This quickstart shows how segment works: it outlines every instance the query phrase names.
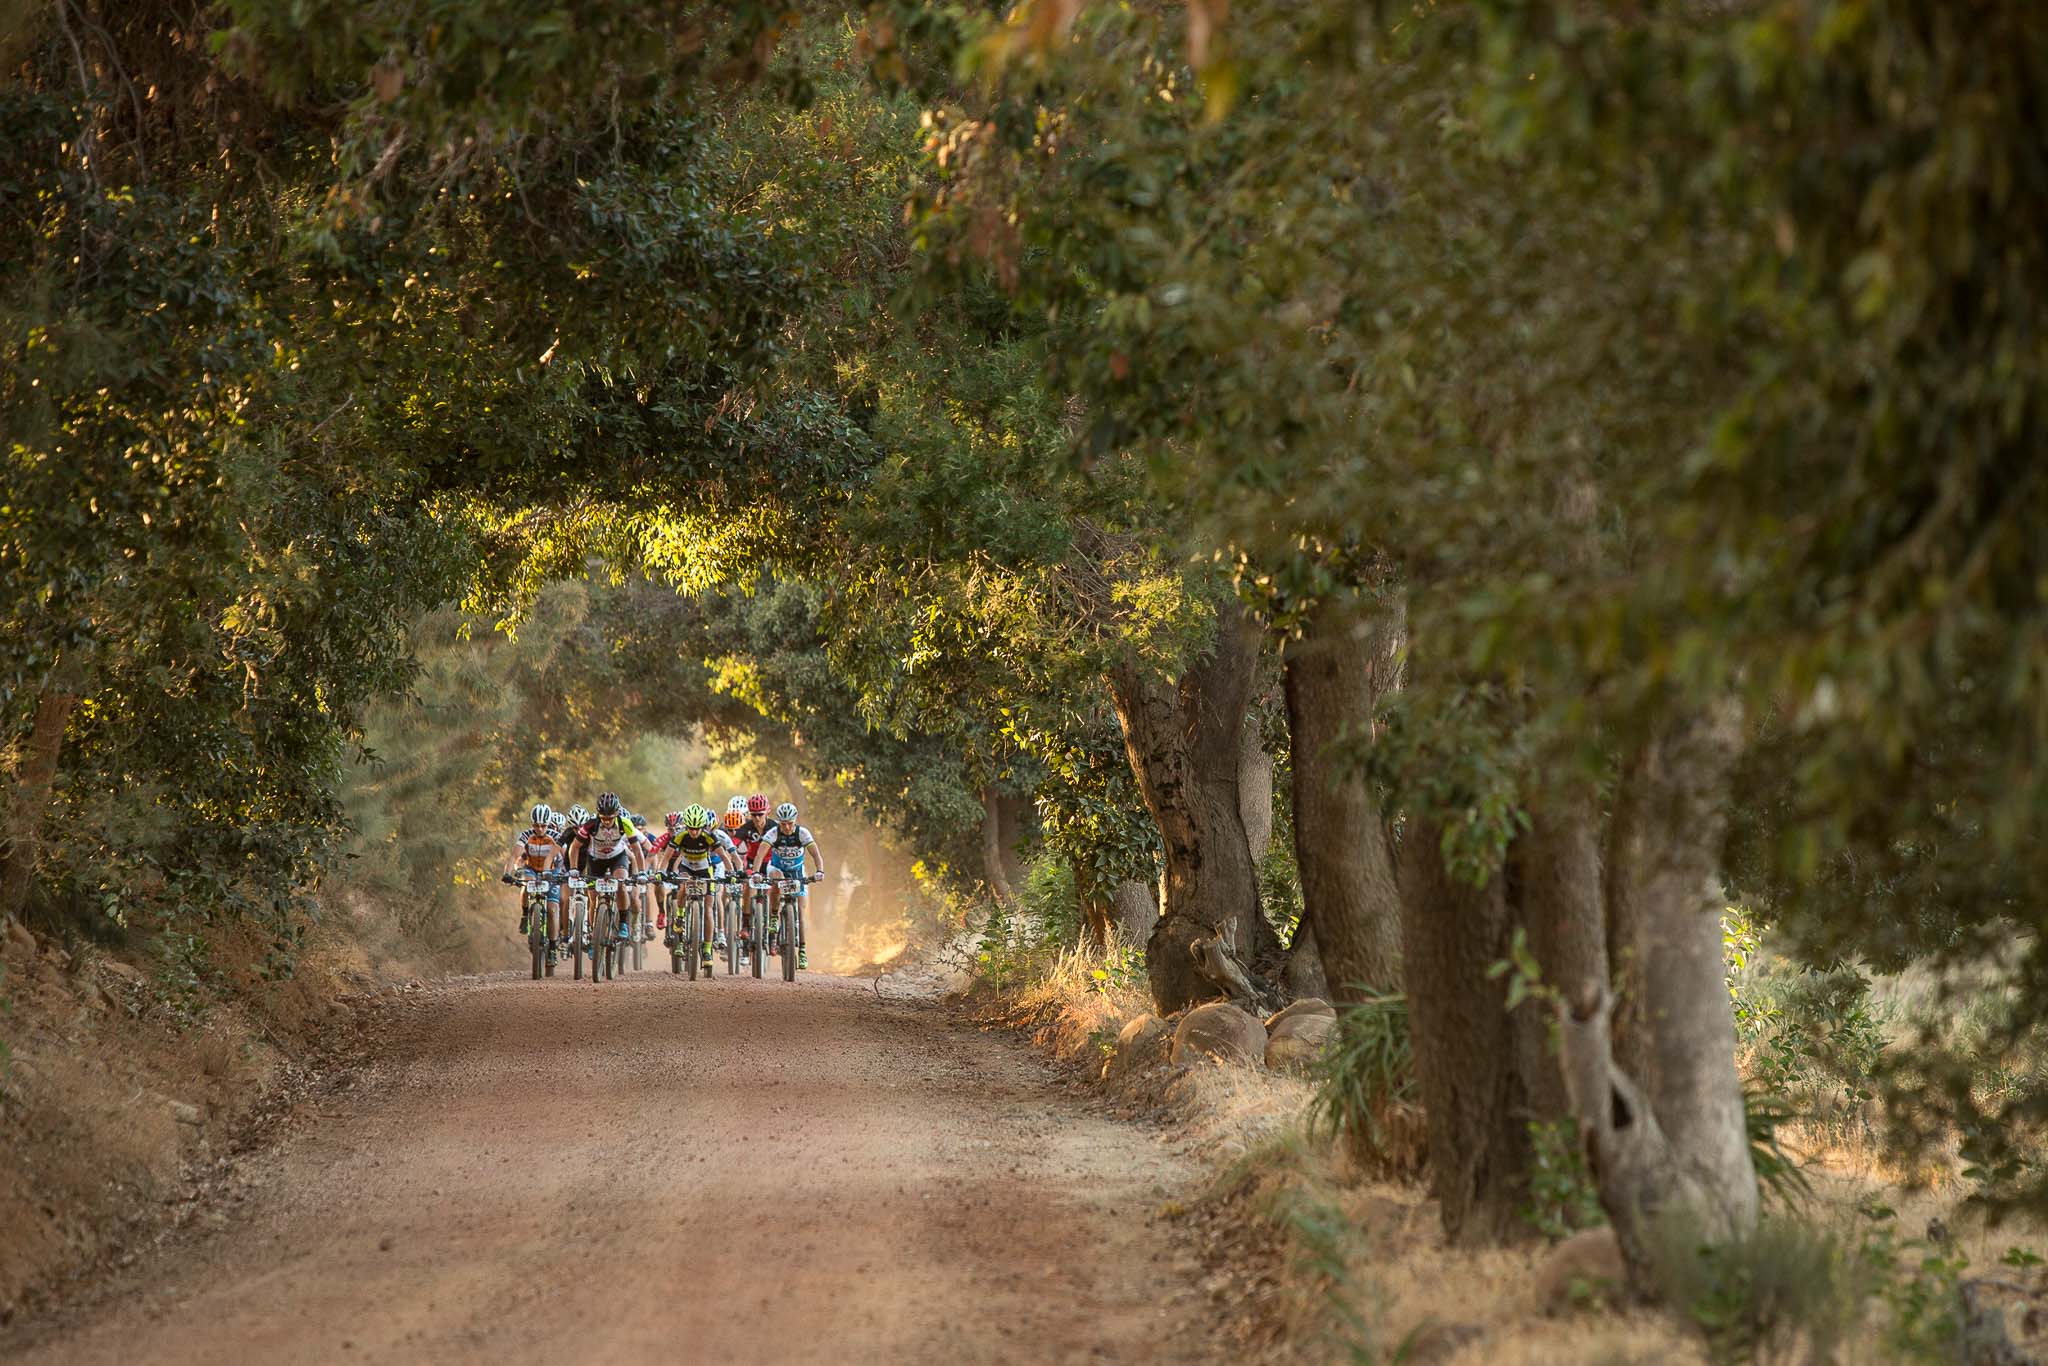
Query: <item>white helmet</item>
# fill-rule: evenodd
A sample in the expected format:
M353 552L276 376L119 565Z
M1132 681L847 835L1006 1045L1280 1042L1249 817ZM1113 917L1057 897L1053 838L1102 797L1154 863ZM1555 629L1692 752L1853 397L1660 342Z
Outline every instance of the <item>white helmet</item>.
M794 821L798 819L798 809L792 802L784 802L777 807L774 814L777 821Z
M538 803L532 807L530 813L531 825L536 828L541 828L547 825L554 813L546 803Z
M747 811L746 797L735 795L727 804L726 811L744 816Z
M548 824L549 833L553 836L559 837L566 831L567 821L563 813L555 812L549 817Z

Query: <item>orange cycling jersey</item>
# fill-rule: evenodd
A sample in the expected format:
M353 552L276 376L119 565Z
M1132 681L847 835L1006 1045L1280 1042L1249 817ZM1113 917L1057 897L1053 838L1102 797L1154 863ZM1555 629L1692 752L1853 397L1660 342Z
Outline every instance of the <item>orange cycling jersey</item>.
M518 843L519 853L526 867L534 871L545 871L555 866L556 861L564 855L563 846L544 830L530 830L520 837Z

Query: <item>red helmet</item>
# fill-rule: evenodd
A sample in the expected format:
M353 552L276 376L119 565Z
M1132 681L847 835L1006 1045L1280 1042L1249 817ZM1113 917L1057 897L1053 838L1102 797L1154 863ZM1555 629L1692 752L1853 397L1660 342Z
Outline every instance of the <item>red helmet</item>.
M765 814L769 811L769 802L764 794L755 794L747 798L747 810L750 815Z
M683 814L679 811L668 811L665 817L665 826L672 830L681 823Z

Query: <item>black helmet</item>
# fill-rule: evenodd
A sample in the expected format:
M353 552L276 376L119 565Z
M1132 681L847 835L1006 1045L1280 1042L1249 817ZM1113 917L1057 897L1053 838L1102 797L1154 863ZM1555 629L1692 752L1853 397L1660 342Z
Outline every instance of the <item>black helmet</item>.
M615 792L604 792L599 795L596 805L596 814L601 817L618 817L621 813L621 801Z

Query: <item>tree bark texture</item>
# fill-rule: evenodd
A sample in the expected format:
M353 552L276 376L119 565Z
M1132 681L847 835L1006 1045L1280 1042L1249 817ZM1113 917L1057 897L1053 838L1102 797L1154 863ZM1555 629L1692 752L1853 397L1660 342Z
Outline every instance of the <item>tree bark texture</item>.
M1597 813L1593 791L1576 786L1538 802L1531 812L1530 828L1513 842L1509 854L1510 887L1529 950L1540 969L1543 983L1572 1000L1609 980ZM1571 1112L1549 1031L1525 1027L1517 1032L1522 1055L1516 1062L1527 1079L1533 1112L1543 1116L1559 1116ZM1531 1024L1538 1009L1533 1001L1520 1008Z
M1248 849L1255 868L1262 863L1269 849L1273 832L1274 760L1264 747L1262 729L1255 714L1248 713L1244 720L1240 737L1238 767L1238 797L1240 817L1245 829Z
M1145 943L1160 917L1152 887L1145 882L1127 879L1118 883L1112 893L1111 904L1114 927L1120 939L1128 946Z
M1162 837L1165 868L1163 910L1147 941L1147 971L1157 1008L1168 1015L1216 994L1196 970L1188 950L1194 939L1222 929L1248 964L1270 965L1278 955L1278 938L1264 919L1239 803L1239 750L1247 701L1260 641L1246 614L1233 606L1222 611L1211 655L1188 667L1177 681L1160 679L1129 659L1110 669L1111 690L1134 776Z
M1021 850L1030 832L1031 802L1026 796L1003 792L998 798L998 811L1000 835L999 856L1005 876L1013 890L1021 889L1025 880L1025 863Z
M1518 1041L1516 1019L1506 1010L1505 981L1488 976L1489 967L1509 954L1512 918L1504 879L1496 876L1482 889L1453 878L1441 855L1439 827L1417 819L1404 834L1401 851L1403 970L1418 1087L1428 1118L1429 1175L1447 1236L1456 1244L1498 1241L1514 1231L1529 1168L1530 1093L1522 1065L1529 1051Z
M1291 943L1281 980L1283 988L1291 999L1314 998L1332 1000L1331 990L1311 911L1305 906Z
M1566 1079L1594 1164L1602 1199L1639 1288L1649 1289L1663 1220L1682 1219L1688 1237L1723 1242L1755 1227L1758 1198L1740 1082L1734 1063L1735 1031L1724 976L1718 861L1727 778L1742 739L1739 709L1731 703L1671 717L1639 748L1625 772L1617 799L1605 879L1609 946L1626 996L1618 1003L1603 989L1574 997L1564 1025Z
M1357 603L1327 601L1310 612L1299 638L1288 643L1283 660L1283 682L1291 740L1296 855L1313 942L1321 954L1323 974L1338 1000L1356 1000L1368 993L1400 989L1401 899L1384 816L1368 782L1341 762L1334 749L1342 738L1367 734L1381 692L1392 684L1395 665L1392 630L1362 613Z
M982 849L985 879L995 900L1006 908L1016 905L1016 895L1003 854L1004 835L1001 798L993 783L983 786Z
M58 771L67 724L84 690L85 670L72 655L60 655L43 687L27 734L23 738L12 777L4 854L0 854L0 919L20 919L40 857L44 819Z
M1093 952L1100 953L1105 950L1114 927L1114 908L1107 899L1089 894L1084 890L1089 884L1077 860L1070 864L1079 903L1087 946Z

